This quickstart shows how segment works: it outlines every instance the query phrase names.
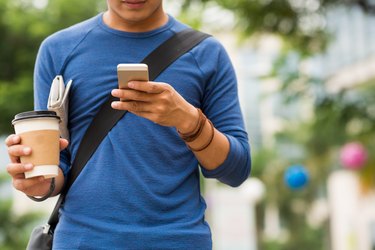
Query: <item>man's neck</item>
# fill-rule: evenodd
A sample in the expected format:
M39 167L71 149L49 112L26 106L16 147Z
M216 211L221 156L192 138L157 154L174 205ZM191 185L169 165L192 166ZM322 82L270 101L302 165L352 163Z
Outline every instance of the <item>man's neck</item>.
M169 18L167 14L163 12L158 15L160 16L153 16L147 19L139 21L126 20L122 18L114 13L110 13L109 11L106 11L103 16L103 22L111 28L114 29L127 32L145 32L153 30L161 27L167 23Z

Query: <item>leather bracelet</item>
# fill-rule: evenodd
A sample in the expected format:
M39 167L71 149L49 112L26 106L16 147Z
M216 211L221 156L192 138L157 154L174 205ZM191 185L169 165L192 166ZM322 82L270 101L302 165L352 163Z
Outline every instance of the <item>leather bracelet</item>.
M36 197L27 195L27 197L34 201L39 202L43 201L47 199L51 196L55 189L55 178L52 178L49 190L47 194L41 197Z
M192 135L196 134L199 128L201 120L201 110L199 109L197 109L198 113L198 120L196 125L193 131L188 133L182 133L179 131L178 130L179 135L183 138L192 136Z
M215 131L214 132L214 127L211 121L207 119L210 125L211 129L211 135L209 139L206 144L201 147L196 149L191 147L188 145L187 145L189 149L195 152L203 151L205 149L212 143L214 137Z
M201 134L206 123L207 118L206 117L202 112L201 112L199 128L196 134L193 135L187 138L183 138L184 141L187 142L191 142L197 139Z
M182 139L186 142L191 142L198 138L200 135L202 131L204 126L207 119L206 117L201 110L197 108L199 116L197 124L195 128L192 132L184 134L178 131L178 133Z

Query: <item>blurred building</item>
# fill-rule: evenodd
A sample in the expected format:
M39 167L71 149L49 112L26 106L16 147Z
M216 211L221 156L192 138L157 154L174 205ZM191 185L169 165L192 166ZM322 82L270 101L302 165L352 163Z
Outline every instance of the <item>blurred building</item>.
M372 79L375 79L375 15L366 15L361 8L337 7L330 11L327 17L327 28L333 35L334 39L328 49L326 54L316 57L313 61L314 67L312 73L317 74L328 80L327 85L330 90L337 91L343 88L350 88L354 86L368 82Z
M278 40L272 37L266 37L256 45L246 43L239 46L233 34L225 32L216 36L227 48L236 70L239 83L239 96L253 153L261 147L272 147L275 143L275 133L283 129L283 121L297 119L309 119L312 115L311 103L308 101L286 105L282 103L281 95L277 93L279 83L275 80L265 80L261 78L270 73L274 59L278 56L280 45ZM308 74L325 80L327 88L331 93L336 93L344 88L354 88L359 85L369 83L375 80L375 15L366 15L361 8L336 6L327 13L326 27L332 36L332 40L326 53L317 56L305 63L304 69ZM372 193L365 196L357 192L359 184L355 176L337 175L329 180L337 181L328 186L330 195L331 245L331 250L375 250L375 195ZM268 226L270 237L277 237L277 233L282 232L274 222L278 223L278 213L274 211L267 216L274 218L264 222L273 224ZM299 149L286 145L278 149L291 158L300 156ZM210 200L208 208L208 214L213 213L217 219L219 212L224 216L224 211L215 211L215 207L209 205L216 202ZM213 222L213 232L233 228L229 225L223 226ZM221 192L230 192L211 184L208 189L208 193ZM220 250L231 240L229 235L227 242L222 237L216 246ZM240 221L235 223L253 223L253 221ZM349 188L347 197L344 187ZM214 228L219 225L225 228ZM253 208L249 207L249 214ZM354 199L360 203L352 202ZM234 207L232 212L236 213Z
M329 48L326 54L318 57L313 60L314 67L317 73L321 74L327 81L327 87L333 94L343 89L348 89L355 88L360 85L369 84L375 82L375 15L367 15L359 8L350 8L338 7L328 13L327 20L328 29L334 34L335 39ZM361 185L358 176L354 173L348 170L341 170L333 173L328 181L328 187L330 203L330 217L332 250L371 250L375 249L375 191L365 193L360 189Z

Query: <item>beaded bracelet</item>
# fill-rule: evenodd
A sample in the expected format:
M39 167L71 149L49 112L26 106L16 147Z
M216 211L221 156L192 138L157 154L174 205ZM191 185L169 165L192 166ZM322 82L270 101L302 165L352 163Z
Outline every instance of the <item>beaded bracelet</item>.
M36 197L27 195L27 197L34 201L39 202L43 201L47 199L51 196L55 189L55 178L52 178L49 190L47 194L41 197Z

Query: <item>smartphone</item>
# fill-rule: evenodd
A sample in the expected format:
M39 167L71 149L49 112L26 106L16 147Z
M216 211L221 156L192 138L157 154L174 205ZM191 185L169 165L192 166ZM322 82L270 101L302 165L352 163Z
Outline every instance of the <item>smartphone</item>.
M140 81L149 81L148 68L147 64L137 63L131 64L118 64L117 66L118 80L118 84L120 89L126 89L127 87L128 82L133 80Z

